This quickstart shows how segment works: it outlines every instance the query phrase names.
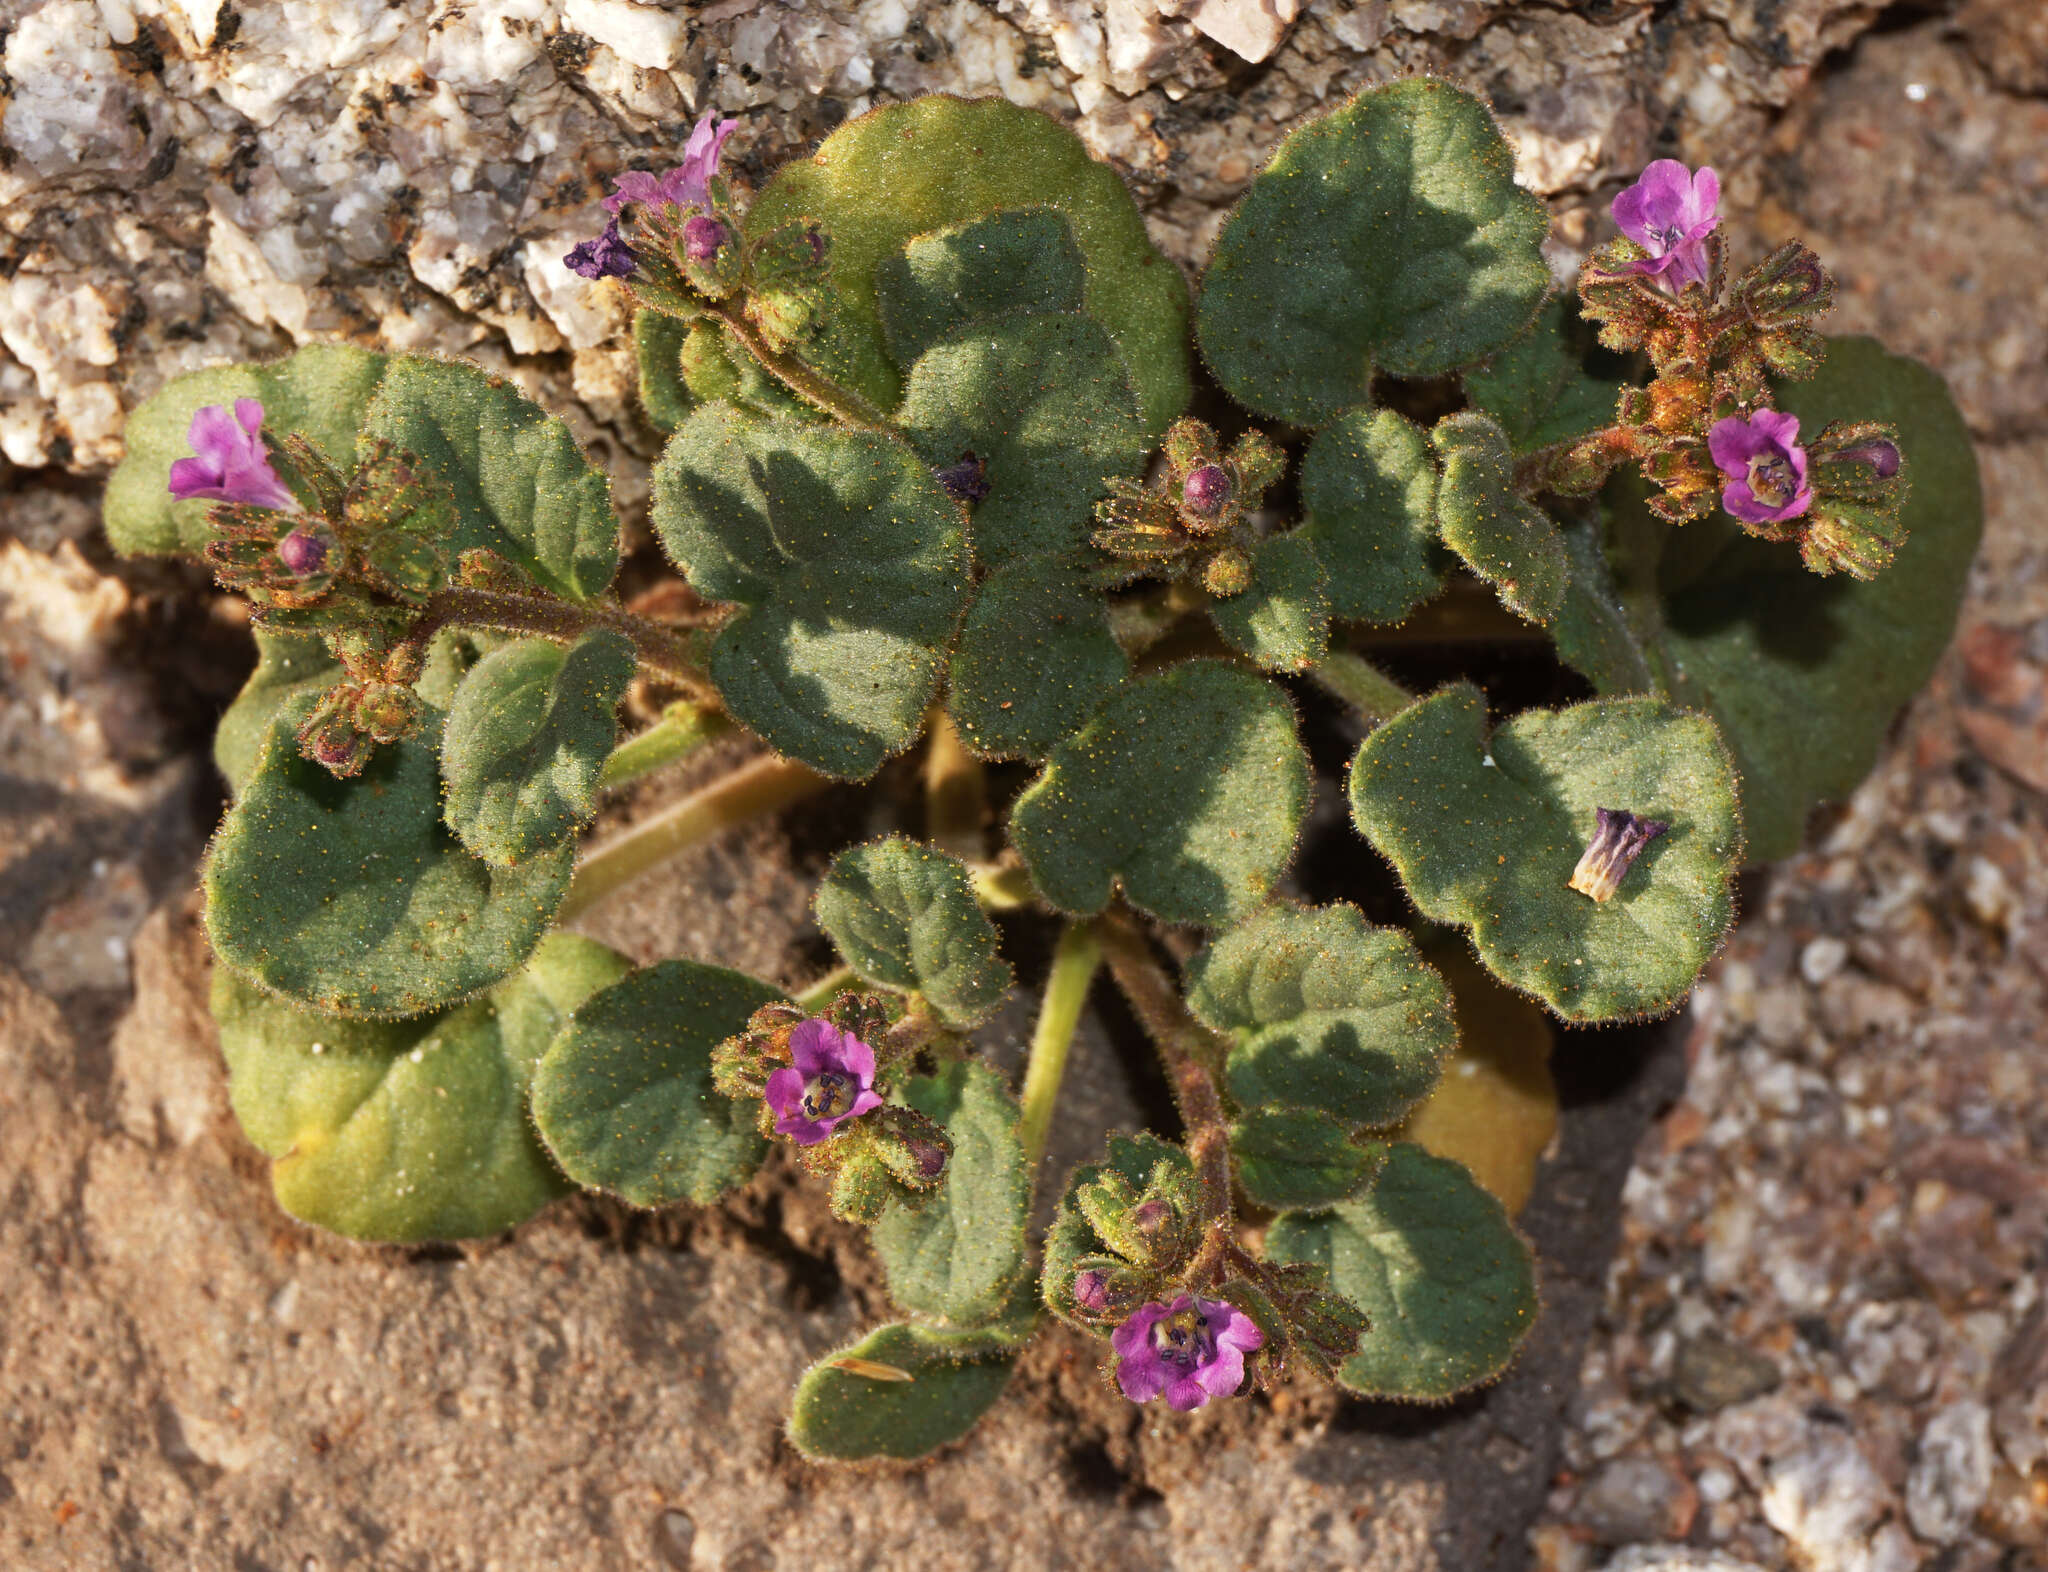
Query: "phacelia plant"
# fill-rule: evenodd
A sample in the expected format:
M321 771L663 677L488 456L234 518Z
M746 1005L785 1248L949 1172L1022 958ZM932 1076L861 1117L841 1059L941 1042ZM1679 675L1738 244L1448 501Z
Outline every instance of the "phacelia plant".
M853 120L748 198L718 170L731 122L705 118L675 169L622 175L571 269L632 299L646 417L671 435L653 476L652 529L691 591L639 616L615 594L621 534L608 489L561 421L475 365L338 346L179 378L134 416L105 517L120 550L201 554L250 604L261 659L216 741L233 799L204 869L218 1021L237 1113L293 1215L363 1240L490 1234L581 1185L644 1207L715 1203L781 1146L871 1238L903 1317L816 1364L797 1384L790 1434L814 1458L916 1458L962 1435L991 1404L1048 1312L1100 1338L1105 1377L1132 1401L1190 1410L1300 1373L1370 1395L1438 1402L1499 1375L1537 1314L1535 1263L1504 1208L1460 1164L1393 1133L1429 1098L1459 1037L1450 992L1409 931L1283 893L1313 788L1293 696L1312 683L1353 708L1364 736L1347 775L1350 818L1405 886L1420 934L1463 930L1484 968L1572 1023L1670 1012L1724 938L1738 867L1791 851L1815 802L1850 789L1949 635L1981 513L1969 442L1939 378L1867 340L1818 335L1835 285L1797 242L1731 276L1714 173L1660 160L1613 203L1622 236L1587 260L1575 300L1553 297L1545 218L1484 105L1446 81L1377 86L1289 137L1222 227L1194 304L1115 174L1056 121L1002 102L926 97ZM829 866L814 911L845 965L801 991L687 958L640 967L562 926L679 848L923 747L930 837L854 845ZM1042 1241L1026 1225L1083 996L1104 961L1157 1050L1182 1116L1177 1135L1119 1132L1070 1178ZM1553 645L1595 697L1497 719L1470 680L1411 695L1362 655L1447 597ZM1020 1088L974 1042L1015 984L991 911L1063 918ZM736 731L759 741L726 776L578 858L604 794ZM1228 435L1189 417L1195 351L1243 416ZM616 716L632 685L667 709L622 743ZM992 841L989 783L1024 779Z

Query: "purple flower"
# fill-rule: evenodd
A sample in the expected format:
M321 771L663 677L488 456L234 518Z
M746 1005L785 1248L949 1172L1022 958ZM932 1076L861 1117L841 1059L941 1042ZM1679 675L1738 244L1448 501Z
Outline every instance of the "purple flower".
M188 442L197 456L176 460L169 469L169 492L178 500L203 498L277 509L294 509L298 502L268 462L267 449L260 436L265 410L258 399L236 399L232 415L224 405L207 405L194 412L188 431Z
M868 1112L882 1103L872 1086L875 1070L874 1050L868 1044L818 1017L797 1025L788 1038L793 1064L775 1070L767 1079L764 1096L776 1116L776 1131L803 1146L815 1145L833 1133L840 1123Z
M1669 830L1668 822L1639 817L1625 810L1596 807L1596 831L1568 881L1569 887L1601 903L1612 898L1637 859L1653 840Z
M1663 159L1649 163L1635 184L1615 197L1610 210L1615 221L1628 238L1652 253L1632 265L1636 272L1653 277L1666 276L1673 290L1681 293L1687 285L1707 283L1706 238L1718 225L1719 180L1713 168L1703 168L1695 175L1677 160Z
M597 238L577 244L564 258L565 265L573 272L588 279L595 280L607 277L624 277L633 273L637 265L636 256L620 235L618 221L611 219Z
M956 501L970 504L979 502L988 496L991 488L988 480L986 463L972 451L966 451L955 464L937 469L935 474L942 488Z
M643 171L630 171L614 180L614 192L603 201L608 211L616 216L628 204L710 207L709 182L717 173L723 145L740 124L736 118L719 121L715 111L708 111L696 124L687 143L681 163L658 177Z
M1170 1304L1147 1302L1115 1329L1110 1339L1118 1360L1116 1379L1126 1398L1142 1404L1164 1394L1171 1408L1185 1412L1203 1406L1210 1398L1234 1395L1244 1377L1244 1356L1262 1346L1265 1336L1250 1318L1226 1302L1203 1300L1184 1293Z
M1779 523L1805 514L1814 497L1808 478L1808 457L1798 444L1799 418L1765 408L1747 419L1732 416L1716 423L1709 432L1708 447L1713 461L1729 479L1722 492L1722 505L1733 517L1754 524Z

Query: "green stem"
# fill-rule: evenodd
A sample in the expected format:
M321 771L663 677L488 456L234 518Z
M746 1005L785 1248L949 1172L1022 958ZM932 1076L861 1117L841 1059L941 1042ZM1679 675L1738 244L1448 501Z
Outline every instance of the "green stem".
M655 724L620 745L606 758L597 783L600 791L620 787L679 761L737 728L727 717L697 704L681 702L668 706Z
M971 864L983 862L985 855L984 829L988 816L988 799L984 765L964 745L949 715L940 707L934 708L929 729L924 774L926 801L926 836L933 844Z
M551 596L458 587L436 593L406 633L405 643L423 651L431 636L445 626L463 626L536 635L569 644L596 628L622 633L633 643L639 663L683 689L693 701L716 709L719 702L716 689L689 654L685 641L671 628L602 603L581 604Z
M1188 1012L1175 983L1154 955L1150 942L1127 910L1113 907L1096 923L1109 969L1159 1052L1183 1120L1187 1148L1200 1181L1204 1219L1213 1222L1231 1217L1231 1200L1228 1137L1223 1108L1214 1077L1221 1073L1227 1046Z
M858 395L811 370L795 359L772 350L754 325L734 302L721 302L708 306L709 310L765 369L800 397L848 425L886 434L893 431L885 414Z
M852 966L842 965L829 972L809 987L792 995L795 1003L808 1012L815 1014L823 1011L842 992L858 979Z
M1070 1049L1101 955L1101 944L1091 924L1068 923L1057 944L1030 1047L1021 1094L1021 1113L1018 1131L1027 1162L1035 1168L1043 1156Z
M1362 658L1346 651L1332 651L1308 673L1319 686L1374 720L1383 722L1391 719L1416 702L1416 697Z
M802 765L770 755L755 759L592 851L580 864L556 920L564 926L616 891L664 862L724 830L788 806L825 788L830 780Z

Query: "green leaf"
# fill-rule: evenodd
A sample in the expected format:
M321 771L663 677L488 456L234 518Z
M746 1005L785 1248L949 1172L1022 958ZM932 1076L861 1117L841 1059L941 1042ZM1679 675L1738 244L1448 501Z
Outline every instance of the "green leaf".
M1210 617L1224 641L1270 671L1303 672L1320 660L1328 646L1330 606L1327 577L1314 545L1298 532L1261 538L1251 552L1253 575L1250 586L1237 595L1210 601Z
M129 416L124 429L125 455L109 478L104 499L104 522L110 541L120 554L198 553L210 537L207 500L174 502L167 487L170 466L190 453L188 432L192 414L205 405L231 406L238 398L256 398L264 405L263 434L267 444L294 430L305 434L344 472L352 465L358 432L388 362L384 355L344 346L308 346L272 364L232 366L193 372L172 380Z
M259 763L216 835L204 870L208 933L218 958L263 988L332 1013L378 1018L411 1016L465 999L515 970L537 946L566 890L575 854L571 843L511 871L494 867L464 850L443 824L437 763L442 713L429 708L419 737L380 748L360 777L343 781L300 757L293 732L315 703L307 694L286 705L265 738Z
M1367 89L1335 112L1291 133L1219 232L1201 294L1197 325L1202 352L1228 393L1259 413L1310 426L1366 399L1375 370L1410 378L1440 375L1504 346L1529 324L1551 281L1540 248L1550 222L1541 201L1513 184L1513 155L1482 101L1440 79L1424 77Z
M1383 1147L1370 1150L1353 1142L1345 1125L1325 1111L1299 1108L1266 1107L1253 1109L1231 1128L1230 1143L1240 1186L1255 1204L1277 1210L1328 1207L1350 1196L1383 1161Z
M824 419L822 413L793 394L763 367L728 328L715 321L704 318L691 326L679 354L685 389L697 405L722 399L758 414L770 416L787 415L814 422Z
M1716 515L1728 537L1725 548L1681 582L1667 563L1661 642L1672 666L1684 676L1678 697L1708 707L1723 726L1740 769L1752 859L1768 862L1796 851L1815 802L1846 797L1868 771L1900 706L1923 686L1951 636L1982 527L1983 505L1975 454L1967 428L1940 376L1915 360L1890 354L1872 338L1831 339L1826 360L1813 380L1783 386L1777 400L1813 434L1835 419L1874 419L1897 426L1913 484L1903 517L1909 535L1891 566L1870 583L1804 572L1793 549L1753 540Z
M632 333L641 402L650 422L664 433L671 432L684 420L698 401L684 381L680 356L693 325L668 315L644 308L634 312Z
M1314 544L1327 572L1332 610L1340 618L1395 624L1442 590L1448 559L1436 542L1437 469L1425 434L1411 422L1391 411L1361 407L1348 410L1317 434L1304 457L1300 486L1308 521L1299 532Z
M1080 553L1025 558L996 570L984 579L966 616L950 667L948 706L966 744L979 755L992 758L1042 758L1055 743L1080 728L1127 676L1130 662L1111 631L1105 601L1087 582L1088 563Z
M619 529L605 476L589 464L566 424L534 403L508 381L471 364L404 356L393 361L369 410L358 449L380 439L416 454L427 469L452 488L459 522L449 547L454 554L480 547L502 556L558 595L586 601L608 588L619 560Z
M1434 920L1469 926L1480 957L1495 974L1573 1021L1607 1020L1666 1012L1680 1001L1721 942L1733 917L1732 879L1743 848L1733 768L1712 721L1649 697L1606 699L1565 709L1525 711L1486 737L1485 698L1467 683L1441 689L1372 733L1360 747L1349 784L1354 816L1361 830L1397 868L1418 910ZM1574 868L1593 834L1597 806L1669 822L1670 829L1645 849L1613 898L1599 903L1568 887Z
M1529 330L1494 356L1484 367L1467 370L1463 379L1472 405L1500 424L1517 456L1576 441L1614 423L1622 382L1589 373L1586 357L1594 351L1594 333L1578 316L1572 298L1561 296L1544 307Z
M965 1436L1002 1394L1015 1368L1014 1354L965 1357L955 1341L932 1329L891 1322L819 1361L804 1374L796 1389L788 1433L799 1454L814 1461L858 1462L885 1459L905 1461L921 1458ZM848 1359L880 1365L911 1379L880 1379L843 1366Z
M1489 417L1472 411L1445 417L1434 429L1430 438L1443 460L1443 477L1438 493L1438 529L1443 540L1482 578L1494 586L1506 607L1532 622L1547 623L1556 616L1563 603L1572 568L1562 533L1547 513L1516 494L1506 436Z
M898 367L911 367L936 342L981 319L1017 312L1075 313L1084 310L1086 265L1070 225L1056 208L1011 208L911 239L898 254L884 258L875 273L876 307L889 351Z
M1335 1288L1370 1316L1371 1328L1338 1372L1341 1386L1366 1397L1440 1403L1496 1379L1510 1367L1539 1311L1533 1255L1496 1199L1480 1188L1460 1165L1402 1141L1388 1147L1385 1165L1368 1191L1324 1214L1280 1216L1267 1232L1266 1254L1281 1262L1312 1261L1328 1270Z
M563 841L594 816L597 778L617 737L615 710L636 670L634 646L623 634L595 629L568 647L543 639L524 639L483 658L458 687L442 737L447 823L470 851L496 865L515 866Z
M251 1141L275 1160L272 1173L278 1201L292 1216L355 1238L399 1242L487 1235L515 1225L569 1188L535 1140L527 1114L527 1093L535 1062L563 1019L590 994L624 974L629 963L603 946L559 933L546 939L526 967L479 999L451 1009L388 1024L315 1014L262 994L223 966L214 972L212 1005L229 1071L231 1104Z
M1341 904L1315 909L1275 906L1223 935L1190 964L1188 1004L1198 1018L1233 1041L1226 1068L1227 1090L1242 1108L1275 1103L1322 1109L1351 1125L1386 1125L1398 1121L1432 1089L1458 1034L1445 986L1400 929L1370 927L1355 907Z
M914 1200L893 1199L870 1236L888 1274L891 1297L906 1310L967 1327L998 1317L1025 1266L1025 1224L1029 1201L1029 1169L1016 1134L1018 1107L1000 1076L985 1066L959 1061L934 1074L906 1081L898 1100L944 1126L955 1148L941 1187Z
M231 792L239 794L258 767L272 720L296 699L323 694L339 680L341 669L316 634L271 633L259 628L254 631L258 657L254 671L218 723L212 755Z
M980 1023L1002 1003L1015 979L999 954L996 931L977 903L966 866L958 858L898 835L881 841L845 850L834 860L814 899L818 920L828 937L861 976L884 987L922 993L948 1025L964 1030Z
M715 1045L742 1030L755 1009L784 997L779 990L744 974L685 960L669 960L633 972L588 1000L554 1038L533 1077L533 1115L542 1139L563 1170L578 1184L618 1195L635 1206L656 1207L684 1200L706 1205L751 1178L768 1146L757 1127L758 1103L731 1101L712 1089L709 1058Z
M1656 692L1655 677L1628 621L1619 589L1593 526L1575 523L1561 528L1570 561L1570 578L1558 616L1551 629L1559 657L1590 680L1600 695Z
M904 369L890 358L876 297L878 274L914 238L1011 208L1051 208L1064 216L1087 267L1084 309L1110 332L1129 371L1148 434L1156 438L1185 405L1189 394L1187 290L1177 268L1152 247L1137 208L1114 170L1092 159L1075 133L1045 115L993 98L970 101L935 94L878 109L840 126L810 159L784 165L762 191L744 220L749 241L795 219L812 219L830 239L828 313L815 354L840 379L882 410L896 407Z
M899 418L912 445L932 468L950 467L970 451L983 461L990 493L973 507L972 540L978 562L995 567L1028 555L1076 550L1088 541L1094 503L1106 494L1106 478L1135 475L1148 446L1121 358L1106 331L1089 317L1070 314L1014 314L964 327L923 354L910 373Z
M1042 774L1016 801L1010 835L1040 893L1063 912L1101 911L1119 882L1132 903L1165 920L1216 927L1261 906L1289 860L1307 807L1310 775L1287 699L1269 680L1213 662L1192 661L1123 687L1079 733L1055 746Z
M653 523L665 547L700 594L745 608L721 629L713 647L710 670L731 713L780 751L835 777L864 778L918 737L945 651L969 591L968 554L961 511L907 446L884 435L760 417L717 402L691 415L654 471Z

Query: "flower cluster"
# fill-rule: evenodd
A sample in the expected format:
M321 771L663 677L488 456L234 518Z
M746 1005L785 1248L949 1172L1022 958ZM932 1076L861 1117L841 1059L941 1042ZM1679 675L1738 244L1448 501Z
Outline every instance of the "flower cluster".
M1810 376L1826 350L1811 322L1832 307L1836 286L1810 250L1791 241L1729 285L1718 228L1719 177L1667 159L1654 162L1611 206L1622 236L1590 256L1579 280L1583 308L1610 349L1647 352L1656 374L1648 387L1623 394L1616 425L1555 456L1544 479L1553 489L1574 495L1596 490L1614 464L1633 459L1658 489L1649 506L1673 524L1702 517L1718 505L1742 528L1767 540L1796 542L1809 569L1870 578L1888 562L1900 541L1905 484L1896 433L1876 424L1832 425L1803 445L1797 416L1773 408L1771 379Z
M1115 560L1107 579L1117 583L1156 573L1177 579L1194 577L1212 595L1226 599L1250 588L1252 570L1249 549L1256 537L1250 520L1265 492L1284 473L1285 453L1261 431L1246 430L1225 454L1213 430L1198 420L1182 419L1169 428L1163 444L1165 462L1162 475L1150 487L1119 478L1107 482L1109 497L1097 506L1093 544Z
M570 270L588 279L632 277L641 259L621 235L621 218L636 205L645 223L680 225L686 254L699 263L710 261L728 235L724 225L710 213L714 203L713 188L723 147L740 123L735 119L720 120L713 110L698 120L686 145L682 162L659 176L636 170L620 175L603 204L610 217L601 234L574 247L563 260Z

